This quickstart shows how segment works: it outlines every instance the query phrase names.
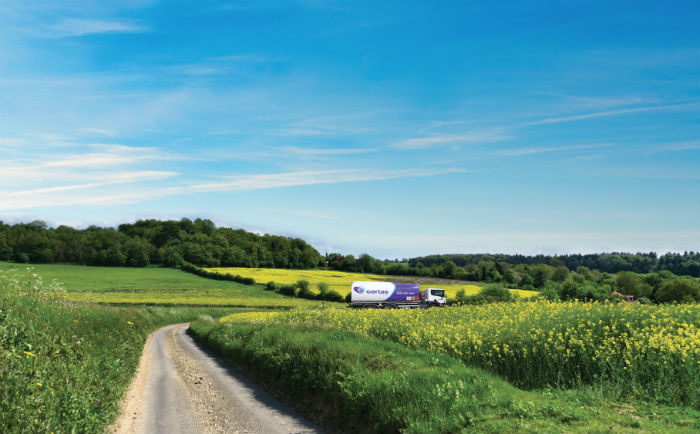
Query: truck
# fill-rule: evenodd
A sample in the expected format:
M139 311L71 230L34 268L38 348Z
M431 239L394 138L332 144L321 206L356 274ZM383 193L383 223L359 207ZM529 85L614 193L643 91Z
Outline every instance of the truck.
M394 309L398 308L409 309L422 307L423 308L445 306L446 300L444 289L436 288L429 288L423 291L420 290L419 284L413 283L371 282L352 282L350 308L383 308Z

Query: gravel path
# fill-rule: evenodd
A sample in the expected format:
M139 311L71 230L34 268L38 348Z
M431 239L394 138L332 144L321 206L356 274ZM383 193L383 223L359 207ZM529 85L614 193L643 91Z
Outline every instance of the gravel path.
M142 355L138 372L132 383L122 404L120 416L110 430L112 433L167 434L197 433L321 433L320 429L285 407L263 390L243 377L196 343L186 334L187 324L178 324L159 329L149 336Z

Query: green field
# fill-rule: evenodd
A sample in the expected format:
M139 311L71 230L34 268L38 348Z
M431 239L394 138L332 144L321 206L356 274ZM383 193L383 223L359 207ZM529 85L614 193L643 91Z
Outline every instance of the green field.
M597 388L521 390L498 377L443 354L412 349L397 343L369 337L365 334L309 323L260 323L230 322L218 324L210 320L198 320L190 327L196 338L274 393L297 411L338 432L359 433L635 433L696 433L700 427L700 412L689 407L616 398Z
M118 307L72 302L63 298L64 293L59 285L37 277L22 266L20 270L0 269L0 433L38 433L104 432L105 428L116 416L120 399L133 376L147 335L156 328L168 324L191 321L203 315L219 316L237 310L233 308L173 307ZM76 274L70 278L78 281L81 267L75 267ZM71 269L64 265L61 272L66 273Z
M696 305L645 306L626 304L533 301L413 311L352 311L331 303L292 298L255 286L203 278L174 269L89 267L72 265L23 265L0 261L0 432L102 432L118 411L119 398L132 377L146 336L159 325L193 320L193 335L303 414L329 428L345 432L521 432L696 433L700 428L698 385L700 308Z
M56 264L34 264L30 265L0 262L0 270L23 270L30 268L47 281L57 280L62 283L66 291L65 295L69 300L99 303L198 306L212 306L276 308L302 308L316 305L312 301L287 297L270 291L265 291L262 285L249 286L233 282L207 279L175 269L161 268L142 268L102 267Z

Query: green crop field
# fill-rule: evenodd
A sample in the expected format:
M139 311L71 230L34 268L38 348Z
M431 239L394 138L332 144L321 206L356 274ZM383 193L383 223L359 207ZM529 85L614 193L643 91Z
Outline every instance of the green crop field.
M337 307L343 304L291 298L262 288L269 270L257 270L256 286L209 279L173 269L92 267L71 265L24 265L0 261L0 432L102 432L117 412L119 399L134 372L145 337L157 326L193 320L192 334L302 413L339 432L521 432L696 433L700 428L700 308L697 304L649 306L629 304L531 301L408 311L355 311ZM285 278L323 281L327 276L319 271L277 270ZM358 277L332 272L345 283Z
M291 298L269 291L262 290L262 285L245 285L234 282L207 279L175 269L161 268L141 268L103 267L55 264L34 264L30 265L0 262L0 270L23 270L30 268L45 280L61 282L66 291L64 295L68 300L100 303L119 304L130 304L210 306L292 308L301 308L315 305L313 301Z
M4 263L0 273L0 433L40 433L103 432L116 415L121 397L133 376L147 335L156 328L168 324L192 321L202 315L220 316L238 309L232 308L196 307L116 307L68 301L62 286L40 276L22 266L12 267ZM74 267L76 274L70 278L77 282L83 267ZM70 275L70 266L57 267L65 275Z

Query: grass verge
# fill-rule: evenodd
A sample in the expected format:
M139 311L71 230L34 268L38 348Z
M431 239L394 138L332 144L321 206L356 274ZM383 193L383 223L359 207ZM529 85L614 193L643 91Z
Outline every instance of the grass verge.
M267 388L302 414L332 431L355 433L379 432L384 433L533 432L694 432L699 428L697 411L684 407L655 406L651 409L634 404L612 403L591 390L525 392L500 379L479 369L468 367L452 357L408 348L402 345L334 328L321 328L302 324L218 323L204 318L191 323L190 332L196 339Z
M103 432L106 425L113 420L118 411L119 400L134 375L146 336L156 328L167 324L190 321L203 314L221 316L233 309L166 307L112 307L73 303L61 298L60 286L45 283L30 272L10 271L0 273L0 432L7 433L43 432L48 433Z

